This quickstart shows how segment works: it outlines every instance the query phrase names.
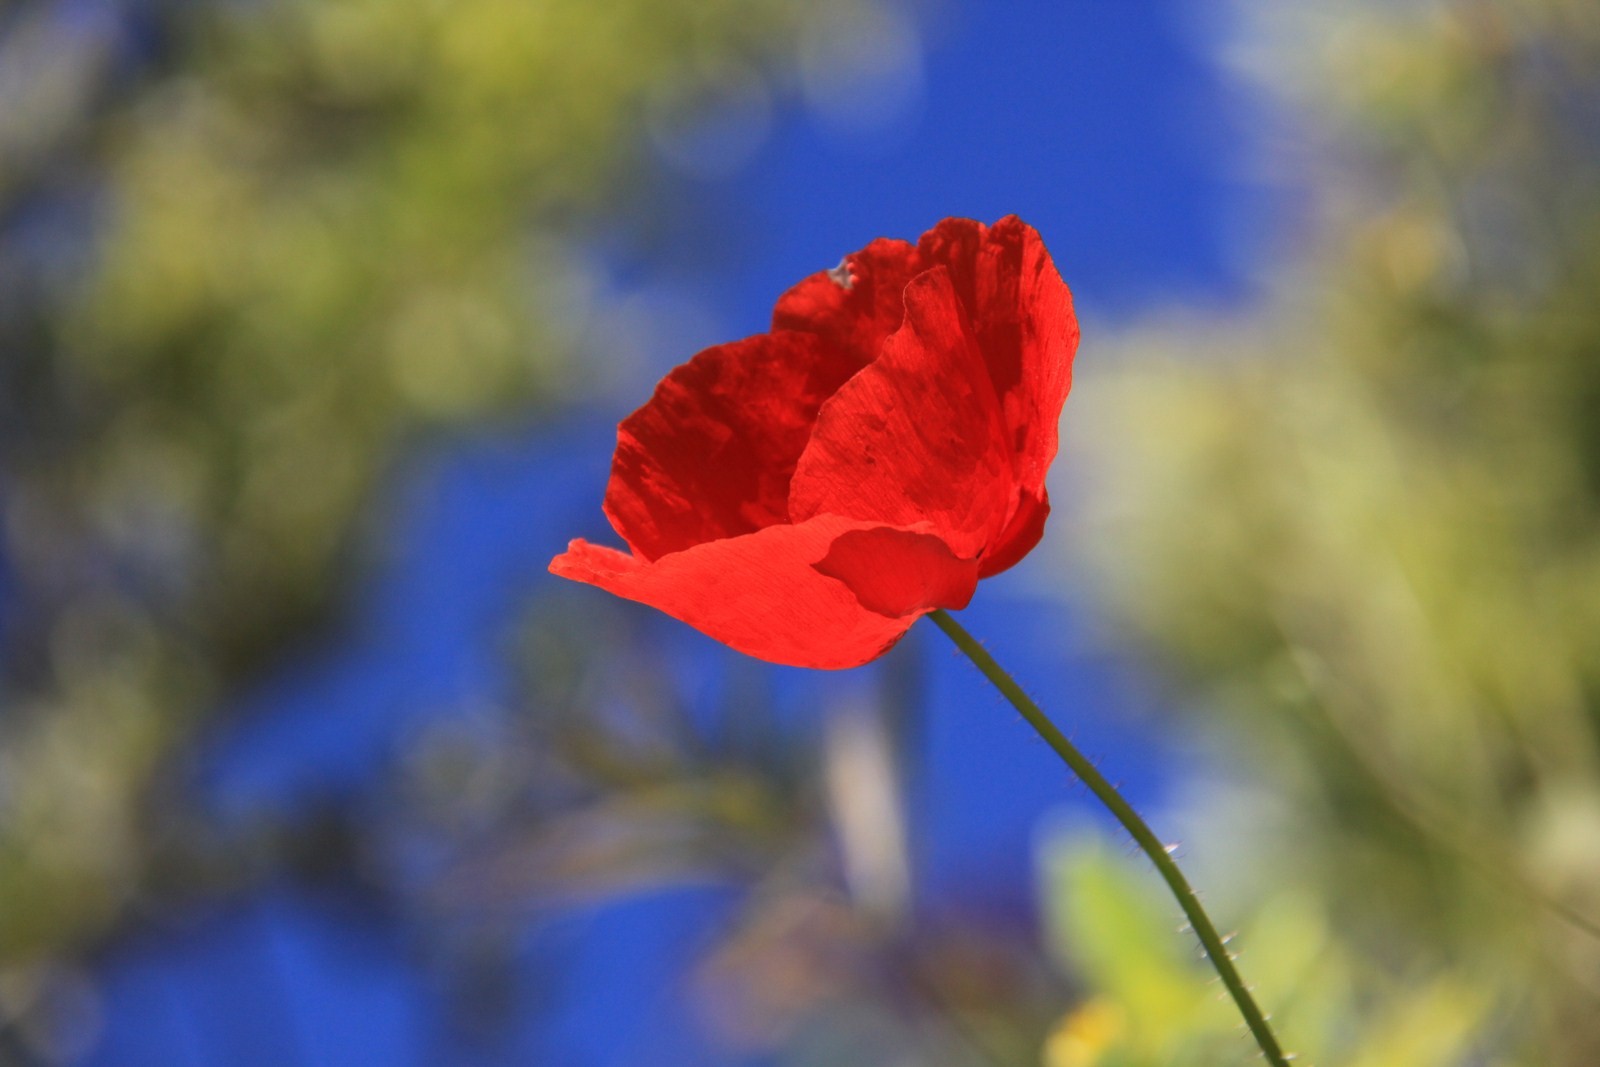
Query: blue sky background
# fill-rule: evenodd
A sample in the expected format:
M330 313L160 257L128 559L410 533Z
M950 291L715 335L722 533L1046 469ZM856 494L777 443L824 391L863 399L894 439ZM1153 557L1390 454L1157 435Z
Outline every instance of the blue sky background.
M496 701L509 687L497 640L528 600L554 588L544 565L573 536L612 540L599 509L617 418L646 397L656 376L701 345L762 330L781 290L880 234L912 238L943 217L1021 215L1042 231L1077 298L1086 329L1079 364L1096 359L1095 332L1173 302L1240 302L1250 291L1244 255L1272 223L1269 194L1238 179L1251 147L1237 92L1205 53L1187 5L1160 0L967 0L926 18L919 93L877 136L839 134L793 97L782 97L744 167L712 179L662 170L655 192L672 208L642 236L623 227L596 248L594 268L611 291L692 310L643 342L606 392L535 432L506 432L416 456L396 479L379 518L388 550L333 639L293 658L242 697L250 714L230 717L196 772L200 802L234 819L370 788L397 735L464 703ZM531 979L509 1035L473 1049L451 1032L443 1000L392 917L286 885L185 919L117 950L104 964L103 1038L87 1063L131 1067L678 1063L704 1062L674 979L726 911L726 890L682 890L573 909L528 923L518 947L531 969L558 968L556 992ZM1033 847L1042 817L1061 808L1090 810L1045 749L933 632L919 627L891 657L918 656L928 672L923 764L909 797L921 902L960 900L1026 918L1032 906ZM1159 811L1186 759L1135 706L1129 669L1084 649L1084 605L1059 601L1045 577L1048 553L983 586L964 619L1140 804ZM638 616L694 674L718 678L736 657L683 627ZM771 669L775 688L804 705L872 684L878 665L844 677Z

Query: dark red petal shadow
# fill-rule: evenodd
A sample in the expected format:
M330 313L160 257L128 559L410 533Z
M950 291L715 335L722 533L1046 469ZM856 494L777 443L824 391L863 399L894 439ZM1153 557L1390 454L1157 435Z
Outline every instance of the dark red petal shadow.
M826 512L908 528L924 521L963 559L977 558L1008 519L1017 488L995 394L946 270L937 268L918 276L905 288L905 325L885 342L879 358L842 386L824 405L792 481L789 508L795 522Z
M920 614L937 606L964 607L977 583L977 565L957 558L924 531L896 530L826 514L799 525L773 525L751 534L707 543L649 561L577 539L549 565L552 572L658 608L736 650L769 662L810 668L841 669L862 665L882 654L902 636ZM880 611L865 606L846 580L864 580L864 594ZM885 608L904 610L900 615L883 613Z
M814 335L781 331L707 349L668 374L647 403L621 423L604 508L613 526L637 554L650 560L703 542L746 534L777 522L788 523L789 482L821 404L858 368L854 362Z

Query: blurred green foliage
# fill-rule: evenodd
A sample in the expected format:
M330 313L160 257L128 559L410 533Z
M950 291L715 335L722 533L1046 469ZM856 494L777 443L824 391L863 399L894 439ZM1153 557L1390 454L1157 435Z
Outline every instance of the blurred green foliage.
M1173 931L1170 903L1135 860L1114 853L1108 842L1087 836L1059 839L1046 848L1046 891L1058 920L1057 945L1062 963L1080 973L1094 992L1061 1020L1045 1046L1045 1067L1199 1067L1252 1059L1239 1017L1210 970ZM1314 888L1293 887L1257 902L1236 940L1248 947L1248 975L1258 991L1278 1005L1272 1022L1281 1039L1305 1061L1358 1067L1439 1067L1482 1061L1479 1037L1490 994L1482 982L1458 973L1388 976L1377 972L1362 951L1339 936Z
M648 212L642 155L646 117L737 70L776 67L801 30L853 10L853 4L766 0L696 2L549 0L290 0L282 3L152 5L139 34L45 3L14 5L0 39L9 76L0 106L1 343L6 353L0 394L5 554L12 572L0 763L5 819L0 825L0 960L27 960L91 942L119 918L151 875L162 771L221 698L321 614L364 557L361 510L403 444L424 433L494 417L521 419L590 376L575 339L595 300L572 265L609 208Z
M1121 631L1165 667L1177 704L1228 718L1240 766L1258 779L1256 802L1191 812L1198 841L1232 839L1232 867L1210 873L1229 912L1269 917L1298 907L1329 946L1278 1019L1312 1063L1585 1065L1600 1062L1600 940L1571 919L1600 914L1600 355L1600 7L1552 0L1491 4L1464 1L1407 5L1326 4L1258 9L1248 62L1291 104L1311 199L1304 257L1275 280L1267 308L1240 322L1136 330L1115 368L1079 386L1076 447L1092 452L1089 513L1076 539ZM1244 938L1244 965L1271 1008L1290 994L1267 978L1283 949L1262 932ZM1096 1058L1057 1057L1061 1063L1162 1063L1147 1037ZM1121 976L1101 969L1098 986L1121 1017L1144 1018Z

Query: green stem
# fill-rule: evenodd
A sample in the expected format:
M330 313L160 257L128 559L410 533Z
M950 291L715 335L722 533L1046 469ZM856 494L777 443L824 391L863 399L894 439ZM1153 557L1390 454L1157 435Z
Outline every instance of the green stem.
M1066 737L976 639L943 610L935 610L929 617L983 673L1098 799L1111 812L1153 864L1175 896L1212 965L1237 1006L1267 1061L1276 1067L1288 1067L1289 1061L1235 966L1222 939L1172 855L1133 808L1082 752Z

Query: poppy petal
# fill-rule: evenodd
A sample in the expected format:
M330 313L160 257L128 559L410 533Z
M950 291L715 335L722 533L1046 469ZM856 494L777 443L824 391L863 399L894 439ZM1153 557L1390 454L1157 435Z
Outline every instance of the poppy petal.
M879 358L844 384L822 407L791 484L790 515L795 522L828 512L905 528L925 521L962 558L978 557L1008 518L1017 485L994 391L947 272L938 267L917 277L905 288L905 324L885 342Z
M879 238L860 251L848 256L837 268L813 274L788 290L776 303L773 320L774 328L806 331L815 334L853 359L858 369L875 360L885 339L901 327L904 316L904 290L907 283L923 269L916 246L904 241Z
M652 561L576 539L549 567L554 573L657 608L741 652L776 664L842 670L871 661L895 643L923 612L939 606L963 607L976 587L977 566L959 558L927 532L888 529L827 514L801 524L768 526L758 532L699 545ZM848 581L866 581L865 595L879 610L866 606Z
M822 403L857 369L855 364L813 334L779 331L709 348L668 374L648 402L622 422L603 509L618 533L637 554L649 560L708 541L749 533L774 523L788 523L789 482Z
M981 561L980 577L986 578L1010 568L1028 554L1041 540L1050 509L1047 491L1037 496L1019 489L1018 506L1004 529L995 539L992 546Z
M842 581L851 588L860 603L869 610L892 618L916 614L940 607L959 610L969 603L980 571L976 560L959 560L944 541L934 535L884 527L842 532L833 542L826 556L813 566L821 573Z
M918 255L924 263L946 265L958 297L970 314L974 332L1001 403L1022 486L1036 497L1042 493L1045 475L1057 452L1059 416L1071 386L1072 365L1080 333L1071 297L1037 231L1013 215L989 226L963 219L947 219L920 238Z

